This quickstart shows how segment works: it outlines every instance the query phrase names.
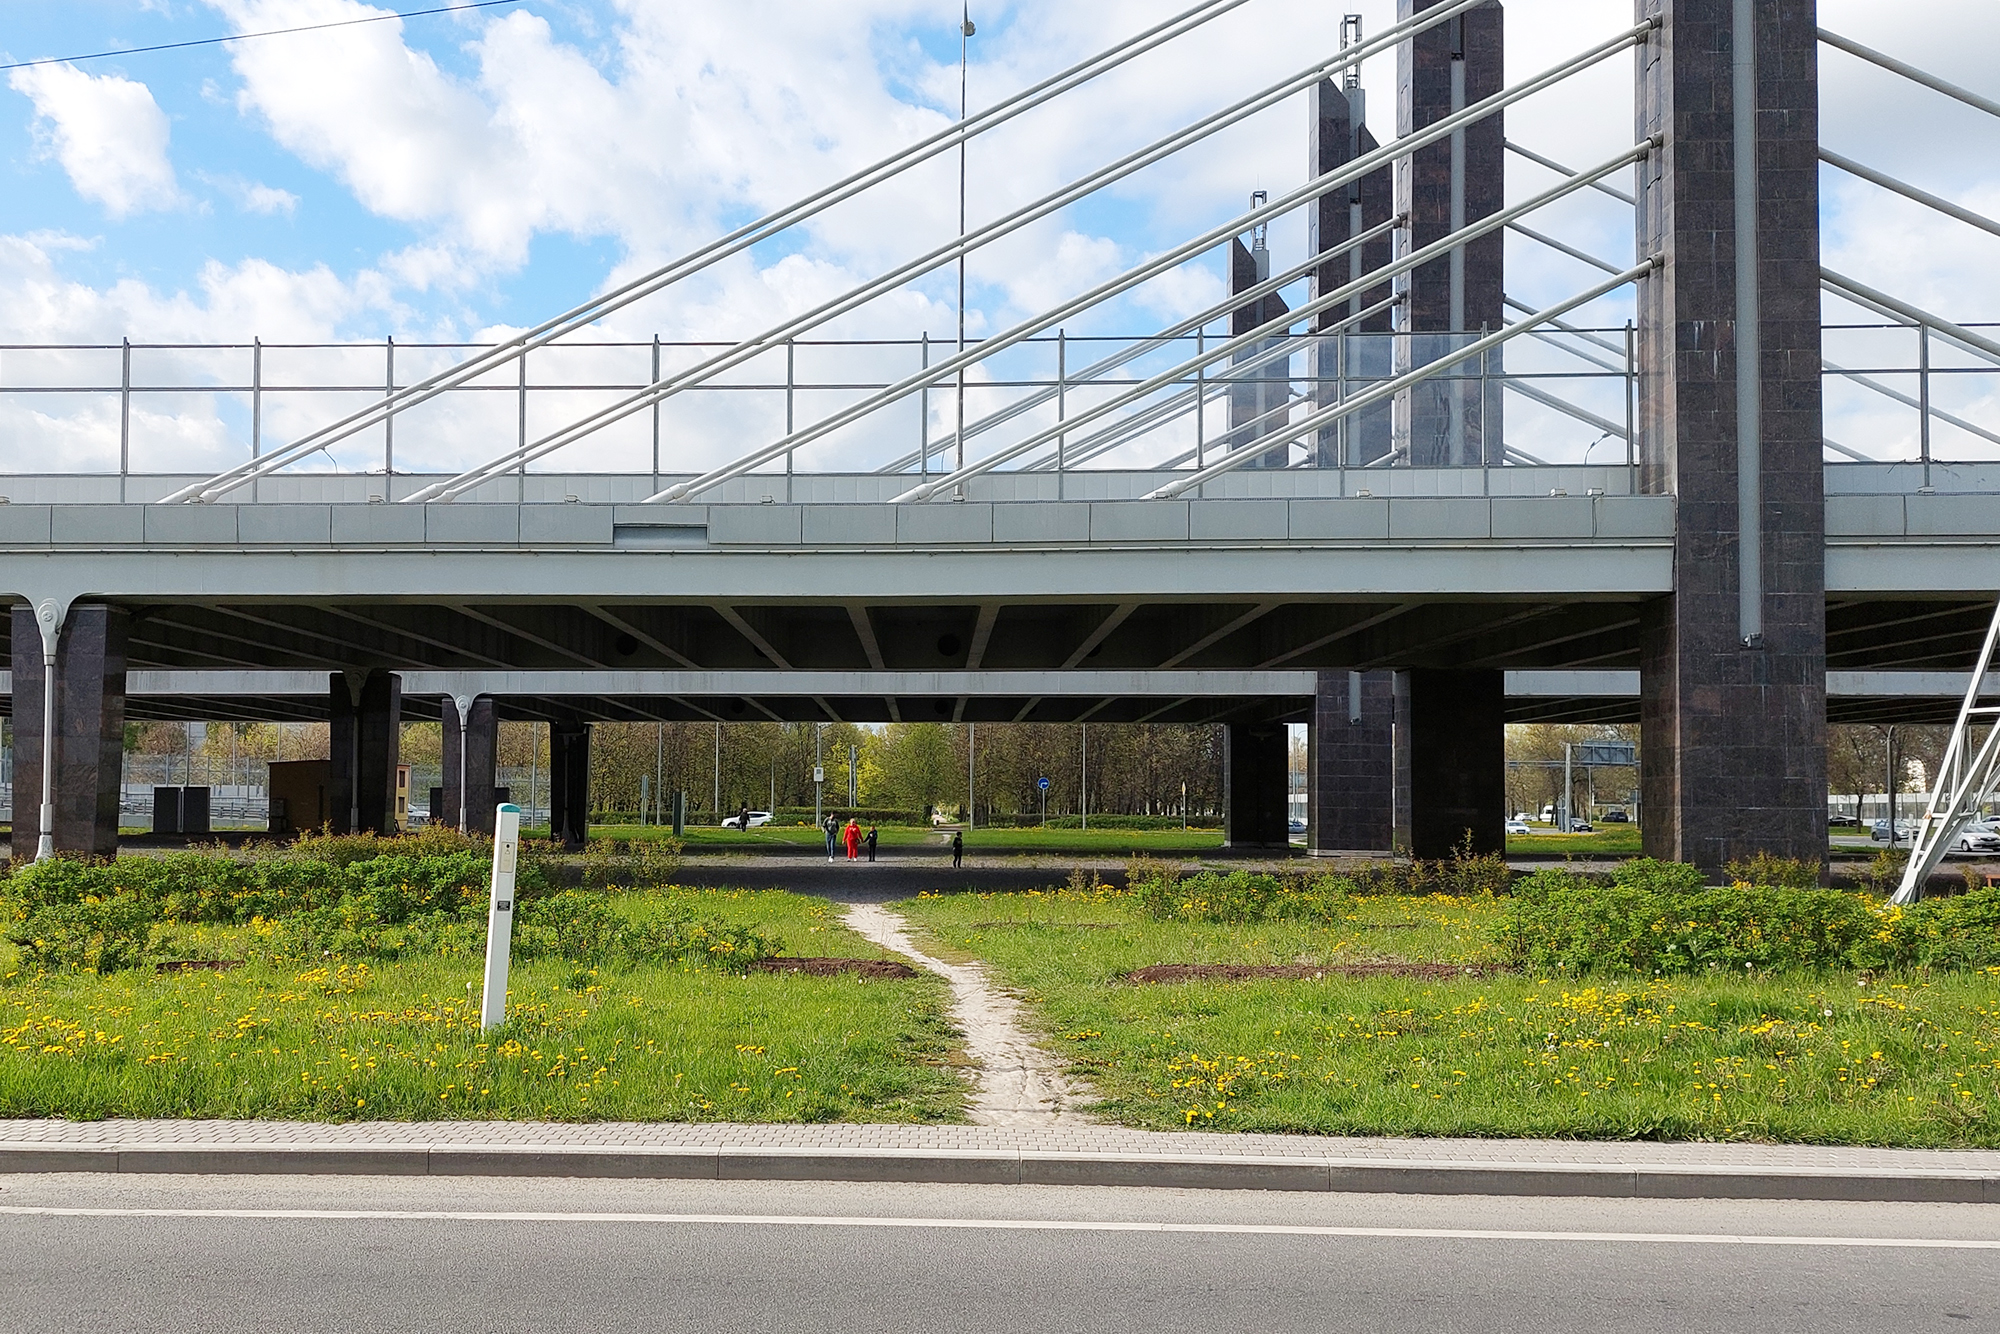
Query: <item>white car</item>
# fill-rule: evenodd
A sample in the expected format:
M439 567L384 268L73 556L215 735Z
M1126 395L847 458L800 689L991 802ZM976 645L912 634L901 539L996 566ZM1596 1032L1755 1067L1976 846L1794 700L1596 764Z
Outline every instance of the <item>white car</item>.
M1507 820L1503 829L1506 835L1526 835L1532 832L1527 822L1519 817Z
M731 816L722 821L722 827L734 829L755 828L768 824L773 819L770 811L753 811L748 812L747 827L741 814Z

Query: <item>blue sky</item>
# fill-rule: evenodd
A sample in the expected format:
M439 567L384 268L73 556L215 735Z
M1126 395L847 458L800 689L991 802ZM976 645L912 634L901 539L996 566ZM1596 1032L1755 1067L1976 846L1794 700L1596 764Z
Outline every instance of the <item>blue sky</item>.
M525 326L944 125L956 110L959 4L937 0L526 0L483 10L11 72L0 105L0 342L63 342L478 338ZM975 225L1335 48L1341 8L1306 0L1253 0L1233 16L975 147L968 191ZM975 333L1003 326L1240 211L1251 189L1282 190L1304 178L1303 109L1296 101L1030 231L973 268L969 321ZM955 229L955 168L946 160L611 324L617 337L746 335L949 237ZM1989 212L2000 207L2000 132L1974 114L1829 57L1824 112L1827 142ZM388 0L0 0L5 61L63 56L385 13ZM1827 189L1829 261L1966 321L2000 315L1993 245L1842 180ZM972 102L976 108L1176 11L1183 0L998 0L974 6ZM1940 0L1893 10L1867 0L1824 0L1824 22L1993 94L1980 54L2000 42L2000 9L1986 0ZM1630 59L1623 56L1559 93L1509 112L1508 135L1576 165L1601 159L1630 143ZM1512 0L1508 74L1519 79L1630 20L1624 0ZM843 320L842 331L874 338L948 334L954 322L949 275L934 275ZM1169 275L1082 328L1144 330L1216 299L1222 279L1213 256ZM1537 301L1564 296L1591 278L1573 262L1510 239L1509 293ZM1553 212L1549 229L1604 255L1630 252L1630 215L1584 198ZM233 426L182 422L159 436L193 465L236 448ZM1364 72L1376 134L1392 136L1394 61L1379 57ZM1291 220L1272 232L1281 263L1302 254L1303 225ZM1374 32L1393 20L1393 0L1351 0ZM48 451L0 430L8 457ZM1592 313L1607 325L1626 318L1615 299ZM1546 180L1518 172L1517 195Z

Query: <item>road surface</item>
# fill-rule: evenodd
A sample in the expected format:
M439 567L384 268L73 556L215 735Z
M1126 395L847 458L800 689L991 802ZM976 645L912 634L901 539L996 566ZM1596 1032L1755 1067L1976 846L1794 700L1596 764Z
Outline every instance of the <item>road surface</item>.
M1377 1331L1758 1331L1762 1334L2000 1329L2000 1207L1554 1200L1135 1190L769 1183L619 1182L397 1178L260 1178L17 1176L0 1178L0 1329L10 1330L257 1331L820 1331Z

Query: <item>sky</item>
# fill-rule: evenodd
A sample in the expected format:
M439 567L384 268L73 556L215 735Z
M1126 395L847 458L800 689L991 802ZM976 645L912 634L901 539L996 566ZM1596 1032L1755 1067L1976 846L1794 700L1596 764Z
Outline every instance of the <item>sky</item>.
M0 344L400 343L399 380L457 355L414 345L489 340L526 327L948 125L959 111L959 6L937 0L539 0L149 54L132 48L387 14L387 0L0 0L0 64L115 50L130 54L8 70L0 98ZM1341 7L1300 0L1251 0L1230 15L977 142L967 155L967 211L974 227L1337 49ZM1252 190L1284 191L1305 179L1305 103L1298 97L983 251L970 265L966 323L973 337L1002 329L1242 211ZM957 162L948 156L601 324L603 340L734 338L757 332L951 238L957 231ZM1834 52L1823 58L1823 141L1969 207L2000 213L2000 123ZM2000 318L2000 241L1829 171L1824 198L1826 263L1962 322ZM985 0L975 5L966 96L975 110L1173 13L1178 0ZM1985 0L1823 0L1822 23L1993 97L2000 91L1984 54L2000 44L2000 8ZM1576 166L1630 146L1632 60L1623 55L1508 113L1508 137ZM102 397L0 395L0 469L83 470L116 465L117 434ZM153 395L134 409L134 466L186 470L236 461L249 439L246 398ZM1508 79L1524 78L1631 22L1622 0L1516 0L1509 6ZM1218 255L1208 254L1065 326L1072 335L1144 332L1215 302L1226 289ZM849 339L952 339L957 319L953 275L944 270L896 289L827 327ZM667 447L670 467L705 466L782 419L776 395L681 404ZM491 394L406 431L402 466L456 467L492 454L512 410ZM1611 260L1630 257L1630 212L1586 196L1549 211L1538 225ZM1536 305L1589 285L1593 269L1510 237L1508 293ZM380 346L365 354L265 353L266 382L380 384ZM0 385L105 382L117 369L101 355L7 352L0 354ZM135 353L138 383L236 383L249 353ZM1915 433L1909 413L1842 389L1843 429L1886 457ZM643 377L650 349L545 356L535 376L583 384ZM260 429L274 439L352 404L352 393L275 397ZM637 467L648 445L637 421L571 451L571 467ZM1365 66L1372 128L1394 134L1394 58ZM1838 343L1851 364L1909 360L1909 338L1858 334ZM889 374L805 351L801 383ZM1992 406L1983 376L1960 376L1937 392L1970 415ZM835 438L830 459L883 461L881 435ZM1279 264L1304 256L1302 214L1273 225ZM1350 0L1372 34L1393 22L1393 0ZM379 444L355 441L326 465L366 469ZM1514 162L1510 195L1541 189L1551 177ZM1630 308L1615 297L1585 313L1593 323L1621 325ZM809 419L842 395L802 390L796 410ZM537 432L566 408L537 398ZM762 384L776 372L769 360L741 373ZM396 0L406 12L445 0ZM579 388L567 407L601 401Z

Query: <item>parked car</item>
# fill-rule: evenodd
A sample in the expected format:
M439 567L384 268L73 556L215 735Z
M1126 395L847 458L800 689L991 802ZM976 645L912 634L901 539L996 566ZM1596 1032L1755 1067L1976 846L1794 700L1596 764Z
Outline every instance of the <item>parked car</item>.
M1983 854L2000 853L2000 832L1996 832L1993 827L1975 822L1967 826L1959 834L1953 846L1953 850L1964 853L1976 853Z
M1900 818L1896 823L1896 838L1898 842L1907 842L1915 836L1918 821ZM1878 819L1871 827L1871 840L1886 843L1889 839L1889 822L1885 819Z
M767 811L749 811L746 825L742 814L729 816L722 821L722 827L734 829L755 828L768 824L772 818L772 813Z
M1583 819L1573 819L1570 824L1570 833L1588 833L1595 832L1593 823Z
M1532 831L1526 820L1517 816L1505 822L1504 833L1509 836L1530 834Z
M1623 808L1613 807L1606 810L1601 820L1606 823L1630 823L1629 813Z
M1288 833L1295 836L1304 836L1307 832L1307 821L1299 817L1293 817L1288 820Z

